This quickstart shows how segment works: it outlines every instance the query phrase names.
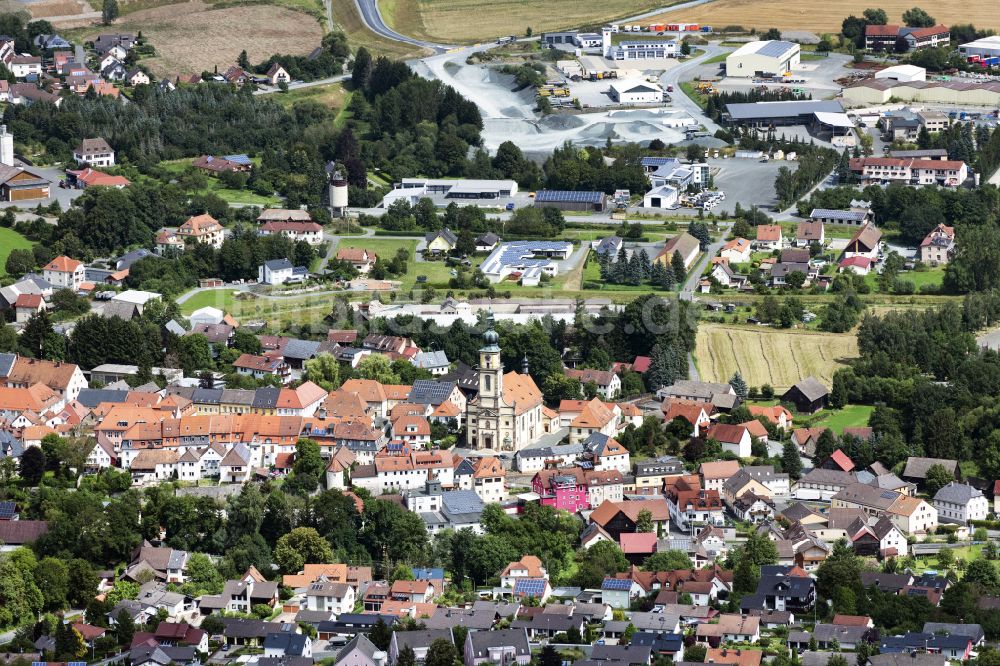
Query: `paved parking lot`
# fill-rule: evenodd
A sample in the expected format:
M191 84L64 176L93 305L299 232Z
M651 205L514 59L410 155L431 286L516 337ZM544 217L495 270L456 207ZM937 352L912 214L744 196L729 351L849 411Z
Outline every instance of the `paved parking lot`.
M772 208L776 203L774 183L779 168L785 166L793 170L797 168L797 162L771 161L764 163L750 159L712 159L707 162L714 168L720 168L714 179L715 187L725 192L726 198L715 207L712 212L719 213L723 211L733 213L737 202L744 208L754 205L763 208Z

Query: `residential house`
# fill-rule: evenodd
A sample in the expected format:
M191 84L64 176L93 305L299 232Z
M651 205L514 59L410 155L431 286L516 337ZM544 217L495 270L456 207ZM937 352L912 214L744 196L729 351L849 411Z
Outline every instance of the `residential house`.
M950 227L943 224L939 224L925 236L920 245L920 262L932 266L948 264L954 255L956 246L954 227Z
M982 491L972 486L952 481L947 485L938 490L933 499L933 504L938 514L938 519L943 522L966 524L971 521L978 520L985 520L989 510L989 503Z
M822 246L825 245L825 228L822 221L802 221L797 226L795 243L796 247L808 247L813 243L817 243Z
M291 77L285 68L275 61L264 75L271 86L277 86L283 83L287 84L291 82Z
M86 165L98 167L109 167L115 165L115 152L110 146L105 139L98 137L94 138L83 139L80 144L73 150L73 159L80 165Z
M438 231L427 233L424 238L426 245L426 251L434 255L443 254L449 254L454 250L457 243L457 235L446 227Z
M776 249L780 250L783 246L783 240L781 226L774 224L763 224L756 227L756 239L754 246L762 250L771 251Z
M598 395L605 400L614 400L619 394L621 390L621 381L617 374L609 371L589 369L579 369L565 368L564 373L567 377L578 379L583 386L591 382L595 384Z
M705 433L706 439L716 439L722 446L723 451L731 453L741 458L750 458L751 452L752 438L749 431L745 426L729 424L716 423L709 426Z
M82 263L64 255L55 258L43 267L43 278L56 289L69 289L75 292L79 291L85 277L85 270Z
M684 264L685 270L689 270L701 251L700 243L697 238L689 234L685 231L669 239L653 261L670 267L675 253L679 254Z
M335 260L349 262L360 274L367 274L377 261L377 255L363 248L344 247L338 249Z
M217 249L221 247L224 239L224 231L222 225L214 218L206 213L188 218L178 229L176 235L182 240L190 239L195 242L207 244Z
M485 664L500 664L526 666L531 662L531 654L526 629L505 629L501 630L467 632L463 653L463 666L481 666Z
M316 610L329 611L338 615L351 612L355 604L356 592L354 587L344 582L332 582L322 578L308 586L305 596L307 610Z
M751 253L751 242L746 239L737 237L725 244L719 254L720 257L733 264L741 264L749 262Z

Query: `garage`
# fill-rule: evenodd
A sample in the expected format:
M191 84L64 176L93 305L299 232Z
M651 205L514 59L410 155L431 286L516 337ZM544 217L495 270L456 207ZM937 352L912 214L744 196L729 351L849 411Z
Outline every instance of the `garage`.
M610 96L612 100L622 105L645 104L657 104L663 101L663 91L657 84L644 81L625 81L613 82L610 87Z

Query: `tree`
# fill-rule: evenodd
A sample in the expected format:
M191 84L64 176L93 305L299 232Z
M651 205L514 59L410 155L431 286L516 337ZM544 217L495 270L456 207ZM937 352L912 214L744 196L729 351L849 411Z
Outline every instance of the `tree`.
M36 584L44 596L46 609L53 610L60 610L66 606L67 597L69 593L69 570L67 565L63 560L52 557L47 557L41 560L34 576Z
M928 495L932 498L942 488L955 480L954 474L950 472L943 466L939 464L934 464L926 471L925 485Z
M298 527L279 539L274 550L274 558L283 572L289 574L298 573L306 563L324 563L332 561L333 553L329 543L319 535L315 529L310 527Z
M862 568L862 561L847 544L846 540L841 539L836 542L830 555L820 566L817 570L817 592L825 598L833 601L837 612L848 614L853 614L856 610L853 606L854 602L863 592L860 575Z
M638 512L636 523L636 533L650 533L654 531L654 529L651 512L647 509L643 509Z
M791 479L796 480L800 478L802 470L802 464L800 454L797 446L790 439L783 444L782 457L782 468L783 472L787 473Z
M955 559L953 550L945 545L940 550L937 555L938 566L942 569L949 569L953 566Z
M546 644L541 651L538 658L538 666L562 666L563 662L561 657L554 647L550 644Z
M679 252L680 251L675 250L671 260L671 264L677 282L681 283L685 280L687 272L684 261Z
M25 450L20 459L19 466L19 474L26 484L33 487L38 485L44 475L46 464L45 457L41 449L37 446L29 446Z
M322 457L318 443L311 439L303 438L298 440L296 447L295 461L293 466L293 470L296 475L308 474L313 476L318 479L324 476L326 465Z
M630 621L625 629L619 642L620 645L627 645L631 642L632 638L636 632L636 628Z
M986 591L992 593L1000 588L1000 576L993 564L985 559L980 559L974 560L968 564L964 573L963 581L969 583L975 583L979 585Z
M371 354L364 357L359 363L356 369L356 374L358 378L373 380L383 384L396 384L400 383L400 377L391 371L391 364L388 358L381 354Z
M682 41L681 46L681 54L685 56L690 55L691 51L690 43L686 41Z
M680 550L671 549L652 554L643 561L642 568L645 571L652 572L671 571L685 569L694 569L693 563L686 553Z
M414 650L410 645L406 644L399 651L396 661L395 666L417 666L416 656ZM554 666L561 666L559 663Z
M326 352L322 352L313 359L307 360L305 364L306 378L319 386L328 392L336 390L340 385L340 366L332 354Z
M884 25L888 24L888 17L886 12L880 8L869 8L864 10L863 14L864 18L869 24L876 25Z
M748 386L746 382L739 371L737 370L729 380L729 384L733 389L735 393L740 399L742 401L747 399L748 391Z
M55 650L57 658L71 661L84 656L87 651L87 646L81 634L70 623L63 621L59 621L55 635Z
M366 47L362 46L356 51L352 69L352 83L354 88L362 91L367 88L372 72L372 58L370 53Z
M763 40L781 40L781 33L779 29L775 28L771 28L765 32L762 37Z
M704 662L707 654L707 649L705 645L699 643L695 643L685 647L683 654L683 662Z
M10 252L5 263L5 270L9 275L19 277L31 271L36 264L35 258L33 252L29 249L15 249Z
M936 23L935 19L925 11L919 7L914 7L903 12L902 16L904 24L908 27L933 27Z
M410 581L414 580L414 575L412 569L407 565L399 563L392 571L388 578L390 584L391 584L398 580L406 581Z
M135 630L135 624L132 618L126 610L122 608L115 619L115 627L117 640L120 645L130 645L134 636Z
M117 0L104 0L102 8L102 21L104 25L109 25L115 21L119 16L120 12Z
M248 57L247 51L244 48L240 53L237 59L237 65L244 70L247 71L251 70L251 64Z
M428 648L424 663L427 666L454 666L459 657L456 647L449 639L435 639Z

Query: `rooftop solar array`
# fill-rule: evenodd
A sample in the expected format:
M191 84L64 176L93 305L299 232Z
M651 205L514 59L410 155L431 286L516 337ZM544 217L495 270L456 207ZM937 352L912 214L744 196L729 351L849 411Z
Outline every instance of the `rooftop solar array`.
M12 501L0 502L0 520L11 520L14 516L16 512L16 504Z
M546 582L544 579L528 578L520 578L515 581L514 589L514 593L517 597L522 595L535 598L540 598L544 595Z
M860 211L852 211L816 208L812 210L810 217L815 218L820 218L844 220L857 220L865 218L865 213Z
M757 54L760 55L770 57L779 57L791 50L796 46L794 43L784 41L772 40L764 43L762 47L757 50Z
M623 591L627 591L631 589L632 581L629 579L622 579L606 578L602 584L602 590Z
M604 193L595 191L573 191L551 190L542 190L537 192L535 200L537 202L567 203L565 202L600 204L603 199Z

